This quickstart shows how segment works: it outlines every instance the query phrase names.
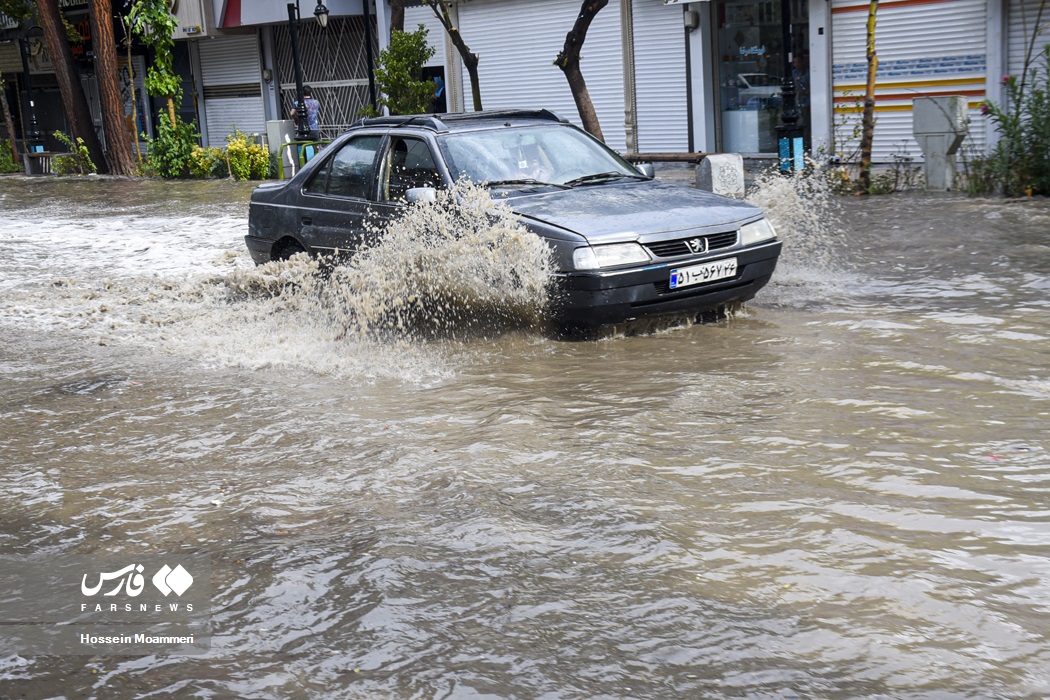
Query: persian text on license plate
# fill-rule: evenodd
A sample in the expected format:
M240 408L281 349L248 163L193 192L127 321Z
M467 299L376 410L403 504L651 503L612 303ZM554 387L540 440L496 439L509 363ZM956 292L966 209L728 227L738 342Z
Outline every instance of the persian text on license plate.
M685 268L672 270L670 274L670 288L674 289L729 278L735 277L737 273L737 258L729 258L709 262Z

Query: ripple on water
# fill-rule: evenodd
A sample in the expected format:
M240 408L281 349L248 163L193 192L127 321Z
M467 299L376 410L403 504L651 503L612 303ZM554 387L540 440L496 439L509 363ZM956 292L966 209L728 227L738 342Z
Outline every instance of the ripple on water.
M1 276L26 282L5 290L0 447L0 538L4 551L36 555L203 549L213 553L215 648L202 658L0 658L0 694L117 697L211 695L218 697L827 697L1043 697L1050 688L1045 631L1050 617L1046 379L1040 337L1049 335L1040 262L1022 257L1021 218L988 202L893 198L852 201L823 244L850 252L829 268L804 255L746 311L721 322L593 343L555 344L522 326L494 338L351 333L353 304L322 312L325 282L301 261L255 269L243 254L238 231L198 236L210 255L173 272L141 251L127 251L139 269L107 271L96 249L32 267L0 259ZM985 254L995 238L1013 265L989 271ZM805 250L805 233L783 226L785 242ZM983 226L963 241L957 232L976 212ZM922 298L922 286L940 277L942 297Z

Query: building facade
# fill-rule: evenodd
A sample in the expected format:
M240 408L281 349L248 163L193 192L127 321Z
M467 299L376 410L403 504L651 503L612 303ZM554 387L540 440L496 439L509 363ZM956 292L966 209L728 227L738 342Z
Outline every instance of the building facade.
M322 104L322 136L330 139L348 127L368 100L368 77L363 0L328 0L329 19L323 30L313 15L316 0L289 3L281 0L182 0L173 4L178 22L175 35L174 61L183 83L183 102L177 107L184 121L197 123L203 145L222 146L231 133L266 134L266 121L287 118L296 94L288 5L304 5L299 23L300 57L304 78ZM18 23L0 17L5 40L0 42L0 69L16 120L16 140L22 140L23 121L28 121L28 84L32 89L37 119L43 134L68 129L50 60L40 32L30 33L26 42L28 81L24 71L18 36L25 31ZM130 60L119 18L113 17L116 33L127 120L137 120L136 133L154 136L153 121L163 105L146 96L143 81L150 59L149 48L133 41ZM100 135L104 138L93 60L87 0L63 0L62 11L67 21L81 32L82 41L74 47L85 93ZM378 49L376 19L373 14L369 28L374 52ZM116 0L113 9L119 14L126 13L128 0ZM58 146L50 136L45 141L49 150ZM136 87L132 101L131 83Z
M858 148L856 132L866 83L867 0L790 0L790 18L782 17L780 0L612 0L595 18L584 45L582 68L608 144L617 149L638 152L683 151L733 152L772 157L776 147L780 84L789 69L798 84L807 146L816 154L851 159ZM1045 7L1040 24L1035 23L1044 0L881 0L877 16L876 44L880 62L876 87L875 161L890 162L900 156L922 159L912 133L911 100L922 96L963 95L969 105L970 133L964 148L980 154L996 139L994 129L979 109L985 100L1003 101L1002 75L1021 72L1025 56L1050 43L1050 7ZM458 3L459 28L472 49L480 55L479 78L485 108L543 105L575 120L576 110L564 78L553 62L579 9L579 0L474 0ZM424 7L411 10L406 25L425 22L450 75L450 104L464 108L462 94L469 94L469 80ZM790 43L783 45L784 21L790 21ZM514 27L513 38L507 39L506 27Z
M266 121L287 119L297 94L288 5L298 7L299 57L304 83L312 87L314 97L321 101L321 137L331 139L357 119L359 110L368 102L367 38L371 39L373 56L378 47L374 14L366 31L364 4L361 0L330 0L324 4L330 13L325 28L314 18L315 0L292 3L275 0L198 0L180 3L177 11L192 66L202 140L209 145L222 145L235 128L245 133L266 133Z
M807 146L818 156L850 158L857 149L857 130L866 77L865 40L868 0L789 0L789 17L782 16L782 0L611 0L591 24L580 63L608 145L623 152L735 152L772 158L780 115L780 86L787 69L797 82ZM301 5L300 58L304 79L321 103L322 137L331 138L347 128L370 100L369 65L389 41L390 0L326 0L330 20L323 29L313 16L316 0L180 0L177 7L176 64L184 78L183 119L197 121L203 145L222 145L233 131L266 134L266 121L286 119L296 94L288 7ZM924 95L962 95L969 105L970 131L963 151L983 153L997 136L980 111L983 101L1004 101L1003 75L1018 73L1050 40L1050 11L1045 0L881 0L878 10L876 40L880 63L876 88L875 161L892 162L895 157L922 157L912 134L911 100ZM479 79L484 108L544 107L579 121L565 77L553 63L580 8L580 0L461 0L453 7L459 29L472 50L480 56ZM430 10L417 2L406 10L406 29L424 24L436 51L427 74L445 76L449 111L471 109L469 77ZM28 39L29 65L42 131L62 128L64 120L50 65L39 35ZM138 119L136 133L152 134L152 121L159 107L143 96L142 81L150 57L146 48L134 45L129 59L125 46L119 47L125 86L136 85L136 106L127 95L127 117ZM0 45L0 69L13 111L25 114L25 78L14 24ZM64 12L74 26L87 26L87 0L66 0ZM83 57L84 86L102 129L89 54ZM787 44L784 40L784 22L791 24Z

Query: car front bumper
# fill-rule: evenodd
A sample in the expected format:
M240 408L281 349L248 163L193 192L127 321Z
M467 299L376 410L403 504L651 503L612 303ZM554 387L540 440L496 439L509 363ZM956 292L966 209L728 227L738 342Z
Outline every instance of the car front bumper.
M641 269L566 273L557 276L556 287L552 295L552 305L557 319L563 327L584 329L630 321L638 318L670 314L699 313L716 309L730 303L750 300L768 282L774 271L782 246L779 240L772 241L717 256L648 265ZM670 271L695 264L733 257L737 258L737 273L735 277L673 290L669 289Z

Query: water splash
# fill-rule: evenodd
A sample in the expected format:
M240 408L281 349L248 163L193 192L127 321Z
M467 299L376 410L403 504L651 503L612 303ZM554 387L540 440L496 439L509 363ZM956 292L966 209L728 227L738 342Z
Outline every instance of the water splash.
M465 331L474 332L492 328L534 327L541 322L547 303L547 290L553 267L550 250L542 239L527 231L505 204L494 202L483 187L464 181L449 190L438 190L435 201L408 207L400 218L385 228L377 243L357 253L350 263L336 267L322 286L320 298L333 323L342 324L348 332L377 333L423 332L454 336Z
M297 309L323 319L338 337L440 336L455 337L462 334L520 327L533 327L541 323L547 303L547 288L553 267L549 248L540 238L528 232L505 205L493 201L482 187L463 181L447 191L437 191L436 201L412 205L393 223L372 225L375 243L362 249L347 261L312 260L304 256L231 273L224 282L232 297L270 298L278 306Z
M173 256L127 268L105 270L112 276L100 277L101 257L70 260L68 276L47 280L39 275L32 283L14 291L1 315L4 322L28 327L72 330L100 345L132 345L195 358L206 365L257 368L289 367L327 375L360 378L408 378L423 382L446 379L462 362L462 349L451 344L415 342L419 337L451 339L534 327L542 322L552 264L548 246L525 229L505 206L490 199L486 190L464 182L447 192L439 192L435 202L407 207L403 216L389 225L378 242L341 263L304 256L254 267L242 250L235 252L220 246L236 244L237 236L219 243L220 248L193 245L194 257ZM91 216L101 231L146 230L161 226L156 220L107 219ZM199 233L204 223L199 220L179 230L176 242Z
M790 266L802 263L827 269L839 263L838 248L841 241L839 219L840 213L828 179L822 170L811 163L811 168L784 176L774 167L760 173L746 199L751 203L763 209L785 244L780 263Z
M519 329L534 337L543 326L552 264L546 243L527 231L504 205L491 199L485 189L463 182L431 203L408 207L375 244L339 266L303 257L254 267L243 248L243 210L175 217L173 211L181 212L181 199L134 210L116 206L101 210L42 220L30 238L24 225L0 222L0 238L24 252L0 263L0 285L8 297L0 316L3 325L71 331L93 343L146 348L212 365L257 369L289 367L322 374L361 378L412 378L441 381L463 364L461 343L416 342L421 338L458 339ZM838 238L830 195L815 178L767 176L760 178L750 200L764 207L785 241L785 253L772 284L760 293L757 304L784 302L793 295L807 302L820 296L805 274L827 281ZM654 332L680 324L658 322L641 331ZM110 198L121 203L113 184Z
M845 241L840 206L825 172L813 161L806 170L783 176L775 166L759 174L747 195L746 200L763 209L784 244L771 285L761 292L758 301L789 305L803 304L842 294L855 285L854 275L844 260L848 245Z

